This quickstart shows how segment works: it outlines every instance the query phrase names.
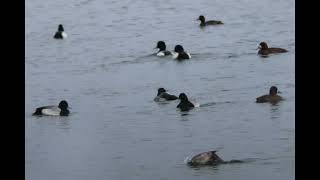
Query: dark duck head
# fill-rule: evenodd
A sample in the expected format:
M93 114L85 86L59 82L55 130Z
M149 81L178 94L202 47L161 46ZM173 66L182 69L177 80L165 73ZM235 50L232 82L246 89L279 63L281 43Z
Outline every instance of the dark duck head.
M159 49L159 51L155 54L158 56L163 56L170 55L171 53L171 52L166 50L166 45L164 41L159 41L158 40L157 45L154 49Z
M189 53L185 52L183 46L181 45L176 45L174 49L175 54L174 54L173 58L176 59L181 60L186 59L190 59L191 57L191 55Z
M180 101L181 102L177 105L177 109L178 108L182 111L187 111L195 107L194 104L189 101L188 98L185 93L180 93L179 97Z

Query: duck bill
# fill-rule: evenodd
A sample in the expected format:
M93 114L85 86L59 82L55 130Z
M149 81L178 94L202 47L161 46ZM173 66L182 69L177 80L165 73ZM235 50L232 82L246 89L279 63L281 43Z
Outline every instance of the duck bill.
M261 49L263 48L259 45L256 50Z

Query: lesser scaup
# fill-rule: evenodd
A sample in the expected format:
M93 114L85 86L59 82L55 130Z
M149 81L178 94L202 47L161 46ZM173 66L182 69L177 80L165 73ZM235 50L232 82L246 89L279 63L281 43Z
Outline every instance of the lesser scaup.
M184 51L184 50L183 46L179 45L176 45L173 53L173 59L182 60L186 59L190 59L191 57L190 53Z
M205 17L202 15L200 15L197 20L200 20L201 21L200 26L215 25L223 24L223 22L222 21L214 20L205 21Z
M258 49L261 49L257 52L259 53L257 54L266 55L274 53L280 53L289 52L285 49L281 48L275 48L273 47L269 48L266 42L261 42L259 45Z
M166 49L166 45L164 41L158 41L157 44L158 45L154 48L157 49L158 47L159 51L155 54L158 56L164 56L171 55L171 52L167 50Z
M178 99L178 97L174 95L168 94L164 88L159 88L158 91L157 96L153 99L156 101L160 101L165 100L169 101Z
M264 102L276 103L284 99L281 96L277 95L278 91L277 87L273 86L272 86L269 91L269 94L261 96L257 98L256 97L256 102L259 103L266 103Z
M62 25L60 24L59 23L58 30L55 34L54 37L56 39L62 39L67 38L67 35L64 31L64 29Z
M33 114L34 115L40 115L57 116L68 116L69 114L68 105L67 101L63 100L59 103L59 105L57 106L46 106L37 108Z
M196 105L189 101L189 100L185 93L180 93L179 97L180 101L181 102L177 105L177 109L178 108L182 111L187 111L195 107L195 106Z

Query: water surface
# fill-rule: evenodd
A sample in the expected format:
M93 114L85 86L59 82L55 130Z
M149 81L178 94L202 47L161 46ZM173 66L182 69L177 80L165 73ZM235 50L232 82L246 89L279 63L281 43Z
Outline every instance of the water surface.
M111 179L198 179L277 180L294 179L295 165L295 29L294 12L295 4L293 0L236 0L214 1L170 0L166 1L152 0L119 1L77 0L64 1L26 0L25 35L25 88L25 113L26 135L25 160L26 178L34 180L47 180L66 179L70 180ZM209 150L218 150L218 155L225 160L238 159L251 161L238 164L225 164L217 167L191 168L184 164L184 159L190 155ZM159 87L163 87L173 94L186 93L189 97L207 105L182 114L175 107L180 102L158 103L153 101ZM172 50L176 44L182 44L192 55L192 60L181 62L174 61L170 58L159 58L151 55L158 40L166 41L168 49ZM72 108L70 117L36 117L30 116L37 106L58 104L61 99L66 99ZM255 98L266 93L271 85L276 85L286 100L276 105L254 103ZM271 46L287 48L289 52L264 58L258 57L256 48L261 41L266 41ZM201 13L209 19L216 19L224 21L224 25L199 29L197 18ZM61 22L69 36L66 40L54 40L52 36Z

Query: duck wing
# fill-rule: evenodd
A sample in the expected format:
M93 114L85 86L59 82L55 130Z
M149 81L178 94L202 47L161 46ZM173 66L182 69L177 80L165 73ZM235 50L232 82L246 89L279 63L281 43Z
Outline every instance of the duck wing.
M268 102L268 95L265 95L261 96L257 98L256 99L256 103L263 103Z
M33 115L42 115L42 110L45 109L55 107L53 106L45 106L37 108L36 107L35 113L34 111Z
M206 25L213 25L224 24L222 21L216 20L210 20L206 22Z
M280 48L268 48L269 51L275 53L279 53L288 52L286 49Z
M165 98L167 100L175 100L179 98L177 96L166 93L163 93L162 96L162 98Z

